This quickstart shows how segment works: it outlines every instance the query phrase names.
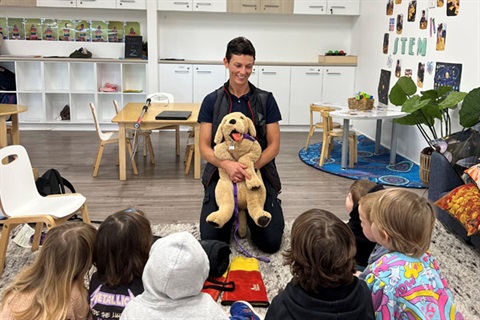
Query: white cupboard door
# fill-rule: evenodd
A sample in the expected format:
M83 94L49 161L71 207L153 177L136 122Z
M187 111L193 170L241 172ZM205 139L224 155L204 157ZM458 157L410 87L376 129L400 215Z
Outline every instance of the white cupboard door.
M193 103L201 103L206 95L221 87L225 81L225 65L194 65L193 86Z
M327 10L327 0L295 0L294 3L294 14L302 14L319 15L326 14Z
M193 99L193 71L192 73L193 66L188 64L159 64L159 92L165 92L173 94L175 102L182 103L192 103Z
M259 70L259 80L258 87L264 90L272 92L280 109L282 115L282 119L281 124L289 124L289 112L290 90L290 66L261 66L256 68L260 69Z
M289 125L309 125L309 107L311 103L322 101L322 71L323 71L322 67L291 67L291 85L290 100Z
M146 1L148 0L116 0L116 8L119 9L128 9L145 10L146 8Z
M157 5L157 10L164 11L192 11L192 0L158 0Z
M106 8L115 9L116 7L116 0L77 0L77 7L82 8Z
M226 0L193 0L193 11L214 12L226 12L227 10L227 5Z
M324 67L323 81L322 102L335 104L347 107L348 103L348 98L354 96L355 67Z
M360 0L328 0L327 14L342 15L359 15L360 13Z
M76 7L76 1L78 0L37 0L37 7L57 7L61 8L70 7Z

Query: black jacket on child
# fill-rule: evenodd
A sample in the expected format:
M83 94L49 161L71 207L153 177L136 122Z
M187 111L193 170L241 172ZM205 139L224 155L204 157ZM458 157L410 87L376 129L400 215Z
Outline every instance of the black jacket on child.
M371 295L371 293L365 282L355 277L352 284L335 288L322 288L318 294L310 294L304 291L301 287L293 285L291 281L284 290L274 298L265 316L265 320L270 320L311 319L334 320L367 320L375 318Z

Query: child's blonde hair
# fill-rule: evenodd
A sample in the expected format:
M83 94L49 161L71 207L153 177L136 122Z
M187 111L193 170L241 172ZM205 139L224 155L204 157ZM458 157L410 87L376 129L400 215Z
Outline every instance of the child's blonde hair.
M2 308L12 299L16 299L16 294L35 292L31 305L23 310L12 310L15 319L34 319L38 320L65 319L71 303L70 299L73 287L77 286L86 298L88 294L83 284L85 275L92 265L92 259L96 230L93 226L82 222L69 222L53 228L48 232L43 245L33 263L22 270L13 282L4 292L2 304ZM87 317L89 310L87 303L83 315Z
M358 205L362 208L362 212L365 218L370 222L372 222L371 213L374 205L378 200L380 197L386 190L380 190L380 191L369 193L360 198Z
M403 189L393 188L382 192L380 198L373 205L371 212L372 223L376 225L379 230L385 232L389 238L388 250L392 251L396 251L412 257L419 257L429 249L435 222L435 207L431 202L415 193Z
M369 180L355 180L350 187L349 191L352 197L353 206L358 204L360 199L365 195L373 188L377 185L377 184Z

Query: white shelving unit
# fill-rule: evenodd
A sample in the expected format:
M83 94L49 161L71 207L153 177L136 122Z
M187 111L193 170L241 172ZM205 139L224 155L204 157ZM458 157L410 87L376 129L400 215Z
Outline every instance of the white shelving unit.
M75 125L79 127L91 124L93 120L88 104L93 101L98 109L99 121L104 124L110 124L115 112L113 105L113 99L117 100L120 106L132 101L142 101L146 100L147 84L147 61L129 61L106 59L101 59L82 61L71 59L64 60L36 59L32 61L25 59L13 61L7 61L0 59L0 65L16 73L17 103L28 106L28 111L19 115L19 120L21 124L37 123L57 125ZM61 121L57 119L61 111L67 103L70 107L71 119ZM101 92L99 88L104 87L107 82L118 86L118 92Z

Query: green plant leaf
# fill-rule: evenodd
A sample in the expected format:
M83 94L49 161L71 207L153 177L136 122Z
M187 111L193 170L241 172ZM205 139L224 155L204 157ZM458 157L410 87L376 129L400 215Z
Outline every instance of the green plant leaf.
M416 93L417 89L416 85L410 77L400 77L397 82L392 88L389 95L389 99L391 103L397 106L402 106L407 99L411 96Z
M430 99L425 100L421 100L421 96L415 95L414 96L407 100L406 100L402 106L402 111L408 113L412 113L420 109L421 109L430 103Z
M439 86L437 90L438 92L438 96L441 97L454 90L453 89L451 86L440 86L440 88Z
M467 94L466 92L451 92L443 101L438 104L439 108L442 109L453 108L465 98Z
M468 92L463 101L461 108L459 112L460 120L460 124L464 127L468 128L473 126L479 122L480 118L480 87L470 90L472 91Z

